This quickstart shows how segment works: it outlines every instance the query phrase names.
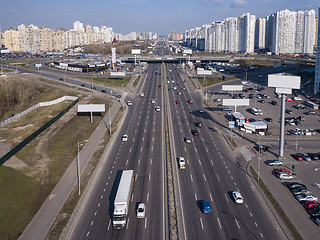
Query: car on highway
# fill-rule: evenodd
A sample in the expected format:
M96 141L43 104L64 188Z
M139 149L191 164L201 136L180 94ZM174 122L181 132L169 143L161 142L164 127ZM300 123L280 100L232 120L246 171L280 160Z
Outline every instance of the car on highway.
M190 98L188 101L189 104L192 104L193 102L192 98L191 100Z
M199 130L195 129L196 130L191 130L191 133L194 135L199 135Z
M317 207L310 209L308 213L309 213L311 217L315 218L320 217L320 207Z
M302 187L307 187L305 185L298 182L288 182L290 183L286 183L288 184L286 185L290 191L294 189L296 189Z
M155 99L152 99L151 102L153 105L155 103Z
M190 137L184 137L184 141L187 143L191 143L192 141Z
M130 101L128 101L127 104L128 106L132 106L132 102Z
M273 122L272 118L267 117L269 118L264 118L265 121L269 122Z
M305 161L310 162L311 160L311 159L307 153L301 152L303 153L300 153Z
M305 210L306 209L308 210L316 207L320 207L320 203L313 201L308 201L304 203Z
M156 106L155 110L156 112L160 112L160 106Z
M282 166L283 164L283 162L279 160L266 160L265 163L270 166Z
M199 121L200 122L195 122L195 126L198 127L202 127L202 123Z
M292 157L297 160L300 161L304 160L303 159L303 156L299 153L295 153L297 154L292 154Z
M169 88L168 87L168 91L171 91L173 89Z
M221 102L223 100L221 98L217 98L212 101L218 102Z
M101 91L102 93L106 93L106 90L102 89Z
M176 90L178 88L175 86L174 85L173 90Z
M318 198L312 194L309 193L305 194L297 195L296 198L299 202L304 201L318 201Z
M178 96L179 95L183 94L181 92L177 92Z
M202 108L198 110L200 114L201 113L204 113L204 110Z
M180 101L176 101L176 104L180 104L181 102Z
M144 93L141 93L139 94L140 98L144 98Z
M293 176L286 173L279 173L278 176L279 179L282 180L292 180L293 178Z
M122 140L123 142L127 142L128 140L128 136L129 135L126 134L122 135Z
M184 157L178 157L177 160L178 160L179 168L181 169L185 169L185 161Z
M235 203L239 203L239 204L244 202L243 198L239 191L232 191L232 195L233 199L235 202Z
M211 213L211 207L209 202L207 201L202 200L201 202L200 200L201 211L204 213Z
M136 212L137 218L145 218L146 208L146 207L144 203L140 203L139 202L138 207Z

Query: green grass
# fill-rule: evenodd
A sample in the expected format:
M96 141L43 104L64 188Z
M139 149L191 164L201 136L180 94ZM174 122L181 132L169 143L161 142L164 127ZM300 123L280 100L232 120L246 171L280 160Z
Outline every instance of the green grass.
M201 76L198 76L199 81L202 85L202 87L206 87L208 86L215 85L215 84L227 81L237 79L234 77L230 76L226 76L224 81L222 78L222 76L206 77L205 78Z
M141 78L141 75L139 75L133 85L133 87L136 87L138 84Z
M261 179L258 182L258 183L269 200L278 214L281 218L291 233L295 240L303 240L302 236L300 234L292 223L288 217L285 212L277 201L264 183ZM253 167L251 165L250 169L253 176L254 176L257 180L258 176Z
M86 80L90 85L92 82L98 84L111 87L119 87L117 88L124 86L129 82L131 78L130 76L125 76L127 77L80 77L80 79Z
M34 207L34 203L37 202L38 189L35 183L32 178L22 174L10 168L1 165L0 170L0 214L0 220L1 224L0 227L0 239L18 239L19 236L23 231L36 212L36 208Z

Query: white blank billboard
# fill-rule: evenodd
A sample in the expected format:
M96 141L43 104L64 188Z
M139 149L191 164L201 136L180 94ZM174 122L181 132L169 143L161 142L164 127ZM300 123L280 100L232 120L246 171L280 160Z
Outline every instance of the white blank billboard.
M110 72L111 76L123 76L124 77L125 76L125 72L111 72L111 74Z
M293 76L281 74L269 74L268 77L268 87L285 88L296 89L300 89L301 77L299 76Z
M225 106L249 106L249 99L223 99L223 101L222 105Z
M135 55L140 55L141 54L141 50L139 49L132 49L132 54Z
M78 112L105 112L105 104L79 104L78 107Z
M192 50L185 50L184 49L183 54L190 54L191 55L192 54Z
M204 70L198 70L197 73L199 75L212 75L212 71Z
M243 85L222 85L222 91L242 91L243 87Z

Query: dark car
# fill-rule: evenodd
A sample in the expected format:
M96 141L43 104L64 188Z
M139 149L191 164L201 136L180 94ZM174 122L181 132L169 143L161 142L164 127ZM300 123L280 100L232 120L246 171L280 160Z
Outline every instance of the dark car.
M195 130L191 130L191 133L194 135L199 135L199 132L196 128Z
M315 218L320 216L320 207L315 207L317 208L313 208L310 210L309 211L310 217L311 215L314 219Z
M202 123L200 122L195 122L195 126L198 127L202 127Z
M260 148L260 152L265 152L269 150L271 148L269 146L263 145L255 145L254 147L258 152Z
M211 213L211 207L209 202L207 201L202 201L204 200L200 201L201 209L202 212L205 213Z
M272 118L264 118L264 120L268 122L272 122L273 121Z
M273 101L270 102L270 104L277 106L279 104L277 102L273 100Z
M304 114L308 115L315 115L317 113L314 111L309 111Z
M106 93L106 90L102 89L104 90L101 90L102 93Z
M307 187L305 185L297 182L291 182L287 184L287 187L290 189L288 190L292 190L300 187Z
M308 154L312 160L319 160L319 155L316 153L308 153Z
M295 153L297 154L292 154L292 157L299 161L302 161L303 160L303 156L299 153Z
M253 118L249 118L248 121L251 122L255 122L257 121Z
M85 84L81 84L82 88L83 87L87 86Z
M293 110L287 109L284 111L288 114L292 114L293 112L291 111Z

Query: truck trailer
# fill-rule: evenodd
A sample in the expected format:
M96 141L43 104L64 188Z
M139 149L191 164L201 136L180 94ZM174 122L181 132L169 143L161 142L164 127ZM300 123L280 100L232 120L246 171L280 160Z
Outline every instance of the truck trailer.
M130 199L132 191L133 183L133 170L123 170L118 188L114 202L113 221L113 227L116 229L121 229L125 228L127 220L127 215L128 217Z

